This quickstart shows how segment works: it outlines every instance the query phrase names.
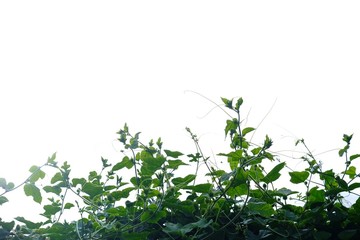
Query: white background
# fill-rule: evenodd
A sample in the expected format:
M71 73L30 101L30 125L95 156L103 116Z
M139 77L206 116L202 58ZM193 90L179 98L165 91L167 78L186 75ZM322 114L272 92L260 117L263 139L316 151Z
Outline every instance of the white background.
M343 161L337 157L337 149L324 155L320 153L342 147L342 133L354 133L352 153L360 153L359 77L360 55L360 4L356 1L146 1L0 1L0 176L17 184L26 179L30 166L43 164L54 151L59 162L68 161L72 167L72 176L85 176L89 170L100 169L102 156L113 163L121 159L115 133L127 122L133 132L141 131L143 139L162 137L165 148L191 153L195 149L184 127L189 127L199 135L204 151L219 163L222 159L213 155L227 150L223 132L226 115L209 101L190 91L194 91L220 104L220 97L244 97L244 116L248 125L256 127L270 111L254 137L253 142L261 142L266 133L274 139L274 151L287 154L286 150L295 150L294 143L297 138L305 138L311 149L325 165L341 172ZM20 191L6 195L11 201L0 207L0 217L7 219L20 215L34 219L41 208ZM300 160L285 159L296 166Z

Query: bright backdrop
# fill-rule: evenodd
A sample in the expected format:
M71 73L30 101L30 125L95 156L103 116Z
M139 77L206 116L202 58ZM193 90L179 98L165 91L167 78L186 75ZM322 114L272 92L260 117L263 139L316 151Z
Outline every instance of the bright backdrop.
M30 166L43 164L54 151L59 162L68 161L72 166L74 176L85 175L89 170L100 169L100 156L107 158L113 163L121 159L115 133L127 122L132 131L141 131L144 139L162 137L166 148L190 153L194 148L184 127L189 127L198 135L205 152L215 161L222 161L214 155L225 147L223 127L226 116L209 101L192 91L196 92L218 103L221 97L244 97L244 116L248 125L256 127L267 114L253 140L260 143L266 133L273 138L275 151L293 150L296 138L304 138L315 154L342 147L342 133L355 133L353 140L353 153L360 153L359 105L360 101L358 82L360 78L360 3L356 1L0 1L0 176L19 184L27 177ZM40 207L20 191L8 195L11 201L0 207L0 217L7 219L20 215L34 219L34 212L42 212ZM335 168L341 166L335 150L318 156L324 163Z

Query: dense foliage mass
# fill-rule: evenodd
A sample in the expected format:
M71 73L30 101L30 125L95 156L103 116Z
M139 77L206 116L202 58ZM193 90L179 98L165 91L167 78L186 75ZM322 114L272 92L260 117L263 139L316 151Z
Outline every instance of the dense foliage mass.
M18 187L0 177L0 187L4 190L0 195L0 205L6 204L8 200L5 195L19 187L38 204L43 204L43 212L44 222L33 222L20 216L10 222L0 221L0 239L48 239L52 240L73 239L153 239L173 240L178 239L313 239L360 239L360 199L350 206L343 203L343 193L356 193L360 186L356 170L355 163L360 154L350 155L349 150L352 135L343 135L345 146L339 150L339 155L344 161L344 168L338 172L331 169L323 170L321 164L309 150L301 159L308 165L303 170L286 172L294 189L275 187L286 164L271 152L272 140L266 135L262 145L256 145L246 139L255 128L242 126L240 111L243 102L242 98L230 100L222 98L225 108L231 112L225 126L225 134L230 141L229 152L217 154L228 161L230 171L218 169L211 165L208 157L203 155L197 136L187 129L197 149L196 153L184 154L179 151L164 149L161 139L147 143L140 140L140 133L132 134L126 124L118 133L124 148L122 160L113 165L102 158L102 171L91 171L86 179L73 177L70 166L67 162L60 164L56 161L56 154L51 155L43 166L34 166L30 168L31 175ZM64 211L78 211L79 220L70 222L62 219ZM56 168L56 173L45 183L45 167ZM181 171L187 165L194 165L193 172L183 175ZM203 176L199 176L199 164L205 164L208 172ZM133 174L128 180L122 179L130 170ZM67 197L72 193L78 198L73 202ZM270 169L265 169L264 162L273 164ZM308 149L302 139L297 142ZM43 197L47 196L46 204Z

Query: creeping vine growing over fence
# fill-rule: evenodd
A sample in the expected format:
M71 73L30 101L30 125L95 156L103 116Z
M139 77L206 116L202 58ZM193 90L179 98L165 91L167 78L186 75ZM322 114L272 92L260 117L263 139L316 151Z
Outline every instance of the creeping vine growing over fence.
M262 145L254 144L248 140L248 134L256 129L242 125L241 112L243 98L233 99L221 98L225 108L230 112L224 130L230 144L227 152L217 154L228 162L230 170L218 169L211 165L209 157L203 154L198 137L190 128L186 129L198 151L186 155L178 150L165 149L160 138L156 141L151 140L147 143L140 139L140 133L132 133L127 124L117 133L123 146L124 157L113 165L107 159L101 158L101 171L90 171L87 178L76 177L67 161L60 165L54 153L42 166L34 166L30 168L30 175L24 182L16 186L4 178L0 178L0 208L7 203L6 193L23 188L25 195L31 197L35 204L43 204L43 222L36 222L17 216L13 221L7 222L0 219L0 239L48 239L52 240L69 239L142 239L166 239L170 240L181 239L197 240L205 239L360 239L360 199L350 206L343 203L343 193L357 194L360 187L359 175L355 166L360 154L350 154L350 146L352 135L343 135L344 146L339 151L339 158L343 158L344 168L337 172L332 169L324 170L319 162L307 147L303 139L298 140L296 144L302 144L307 150L302 159L307 166L300 171L287 170L287 163L270 151L273 143L269 136L265 136ZM287 174L294 189L277 185L282 174ZM78 212L78 221L68 221L62 217L65 211ZM54 168L57 172L50 177L50 181L44 183L47 168ZM199 164L204 164L207 169L205 176L199 176ZM133 172L131 179L123 179L124 173ZM188 174L181 176L177 173L185 167ZM76 196L76 200L69 200L69 194ZM303 192L299 191L298 185L305 186ZM188 165L193 166L193 172L188 172ZM265 169L264 162L272 168Z

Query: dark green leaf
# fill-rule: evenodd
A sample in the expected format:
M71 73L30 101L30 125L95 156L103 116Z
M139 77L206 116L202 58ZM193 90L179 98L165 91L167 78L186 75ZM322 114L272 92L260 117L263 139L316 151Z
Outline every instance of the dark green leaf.
M75 204L70 203L66 203L64 207L64 209L70 209L75 206L73 205Z
M124 232L121 236L123 237L120 239L133 240L141 240L148 239L149 232L133 232L127 233L129 232Z
M14 219L25 224L27 228L32 229L36 229L40 228L43 224L42 222L36 223L35 223L31 221L29 221L22 217L17 217Z
M102 193L103 191L103 187L101 185L95 184L88 182L83 185L82 190L84 193L88 194L90 198L93 198L98 195Z
M123 198L128 198L131 191L132 191L136 188L132 187L129 187L122 190L116 191L115 191L110 194L114 199L119 200Z
M155 158L156 157L153 157L149 154L142 158L143 162L143 164L141 168L141 175L146 176L152 176L156 171L161 169L162 165L165 163L166 159L166 158L160 155Z
M355 159L360 157L360 154L355 154L351 156L350 157L350 161L354 160Z
M15 225L15 222L14 221L8 222L4 222L0 220L0 238L1 240L3 236L1 234L1 230L5 229L8 232L12 231ZM3 238L6 239L8 238Z
M213 185L209 183L203 183L205 184L200 184L193 186L187 186L183 188L185 189L189 189L195 191L193 192L204 193L209 193Z
M182 185L184 186L188 184L193 181L196 177L195 175L191 174L183 178L181 177L179 177L172 179L172 183L177 186Z
M293 183L297 184L299 183L303 183L309 176L309 172L305 171L298 172L296 171L292 171L294 172L289 172L289 174L291 177L290 181Z
M276 181L281 175L280 172L284 167L285 166L285 162L284 162L282 163L281 163L275 166L262 180L264 182L268 184L268 183Z
M261 216L269 218L270 217L274 214L276 213L274 209L273 210L272 205L264 202L249 202L247 206L249 210L249 212L253 214L257 214Z
M341 232L337 235L340 240L345 240L354 239L353 237L357 234L359 230L357 229L347 229L349 230L345 230Z
M125 167L129 169L133 167L133 161L129 159L130 158L126 156L121 160L123 161L119 162L113 166L112 171L116 171L121 169Z
M176 151L164 150L164 151L168 157L177 158L178 158L178 157L183 155L183 153Z
M61 211L61 207L56 205L46 205L43 207L45 211L42 215L48 217L52 216Z
M348 191L351 191L355 189L360 188L360 183L352 183L354 184L350 184L348 188Z
M326 240L330 238L331 238L331 233L324 231L315 231L313 234L314 239L317 240Z
M325 191L323 190L318 190L318 187L313 187L309 192L309 194L308 201L313 203L318 202L324 202L325 198Z
M28 183L24 185L24 191L26 196L32 196L34 201L40 204L41 204L42 200L42 197L39 188L37 188L34 184Z

